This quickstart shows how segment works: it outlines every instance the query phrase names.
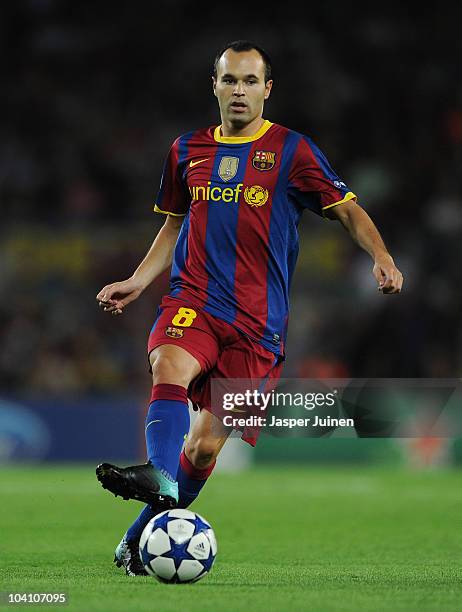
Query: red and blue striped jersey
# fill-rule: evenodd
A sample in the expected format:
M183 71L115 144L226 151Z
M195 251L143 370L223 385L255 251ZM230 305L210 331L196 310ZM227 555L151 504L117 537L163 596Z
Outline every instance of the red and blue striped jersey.
M259 131L251 137L223 137L219 126L190 132L176 139L168 154L155 207L156 212L185 216L175 248L170 283L172 296L181 297L234 326L276 354L283 355L288 321L290 285L298 253L298 224L303 210L308 209L322 216L326 209L356 197L334 171L323 154L310 138L280 125L265 121Z

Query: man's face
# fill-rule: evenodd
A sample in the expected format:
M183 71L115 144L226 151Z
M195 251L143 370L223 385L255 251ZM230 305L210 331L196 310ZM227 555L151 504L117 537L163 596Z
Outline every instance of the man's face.
M221 57L217 65L217 79L213 78L213 91L218 100L222 121L228 121L237 128L241 128L247 125L257 118L262 116L264 101L269 97L272 85L272 81L265 82L265 67L263 59L255 49L238 53L229 48Z

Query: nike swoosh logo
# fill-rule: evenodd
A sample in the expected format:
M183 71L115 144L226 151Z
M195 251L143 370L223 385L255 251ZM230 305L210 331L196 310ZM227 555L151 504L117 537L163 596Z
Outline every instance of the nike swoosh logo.
M153 420L148 423L145 428L145 432L146 431L148 427L152 424L156 422L163 422L159 419L157 420Z
M191 160L189 165L191 168L198 164L202 163L208 160L210 158L207 158L203 159L195 161Z
M234 407L234 408L227 409L229 410L227 411L234 412L243 413L247 412L246 410L242 410Z

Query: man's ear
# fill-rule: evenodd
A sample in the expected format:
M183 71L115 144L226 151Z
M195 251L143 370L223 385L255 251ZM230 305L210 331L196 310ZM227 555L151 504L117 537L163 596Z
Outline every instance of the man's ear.
M265 94L264 98L265 100L269 98L272 87L273 82L272 80L268 80L265 84Z
M216 80L214 76L212 76L212 80L213 92L216 97L216 84L217 84Z

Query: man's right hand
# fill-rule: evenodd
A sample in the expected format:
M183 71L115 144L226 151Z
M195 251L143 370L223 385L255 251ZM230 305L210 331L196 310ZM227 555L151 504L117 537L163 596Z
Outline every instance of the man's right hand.
M124 307L139 297L144 288L132 278L128 279L120 282L113 283L104 287L97 295L96 298L100 306L105 312L109 312L114 315L118 315L122 314Z

